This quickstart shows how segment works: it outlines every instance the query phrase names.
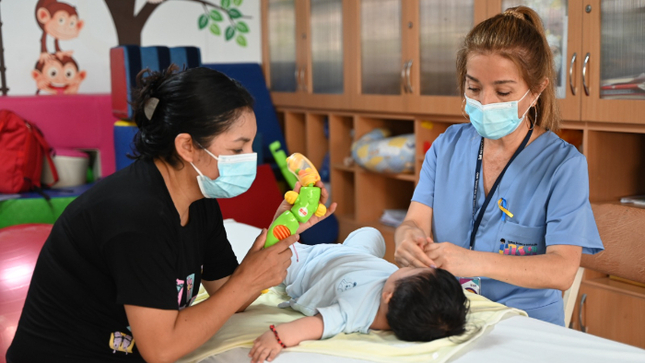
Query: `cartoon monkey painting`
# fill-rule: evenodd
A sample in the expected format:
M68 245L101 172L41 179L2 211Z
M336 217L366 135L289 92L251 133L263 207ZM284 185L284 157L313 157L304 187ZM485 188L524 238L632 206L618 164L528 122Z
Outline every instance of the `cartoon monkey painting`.
M84 24L79 18L75 7L68 4L59 2L56 0L38 0L36 7L35 14L37 22L42 30L40 60L41 62L47 59L51 59L54 55L59 57L72 55L73 51L61 51L59 44L59 40L68 40L77 38ZM55 53L50 53L47 49L47 34L54 38Z
M36 92L37 95L41 91L51 94L77 94L80 84L86 78L86 71L80 71L77 63L71 56L63 55L60 57L52 53L45 61L37 61L34 71L32 69L32 76L36 83L38 89Z

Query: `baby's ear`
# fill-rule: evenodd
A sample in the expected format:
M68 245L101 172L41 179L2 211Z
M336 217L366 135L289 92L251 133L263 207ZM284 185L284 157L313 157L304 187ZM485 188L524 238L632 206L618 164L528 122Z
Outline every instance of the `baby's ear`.
M393 295L393 291L387 291L384 289L382 293L382 302L385 304L389 304L389 302Z

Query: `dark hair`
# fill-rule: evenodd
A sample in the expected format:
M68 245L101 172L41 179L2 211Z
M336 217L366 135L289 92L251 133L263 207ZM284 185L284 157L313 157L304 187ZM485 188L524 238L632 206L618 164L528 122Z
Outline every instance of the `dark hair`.
M538 114L537 120L532 112L527 112L527 117L532 123L556 132L559 128L560 116L555 91L556 76L552 52L547 42L542 22L538 14L530 8L523 6L517 6L509 9L476 25L467 35L457 56L457 76L460 93L463 95L465 91L467 61L472 54L498 54L512 61L518 69L522 78L527 84L532 93L537 93L544 79L548 79L549 83L542 93L535 106Z
M207 68L190 68L176 73L178 67L173 64L166 69L159 72L152 72L146 68L137 75L137 87L133 92L133 118L139 130L134 141L136 151L133 159L149 159L161 158L176 168L183 164L176 151L174 141L179 133L189 133L197 146L207 148L215 136L227 131L244 110L252 111L254 101L249 92L238 82L215 70ZM145 113L145 104L152 98L158 99L158 103L149 120Z
M466 330L466 316L469 309L469 304L461 286L453 274L443 269L438 268L433 271L426 272L404 278L397 281L393 294L389 302L386 317L391 328L397 338L407 341L430 341L440 338L463 334Z

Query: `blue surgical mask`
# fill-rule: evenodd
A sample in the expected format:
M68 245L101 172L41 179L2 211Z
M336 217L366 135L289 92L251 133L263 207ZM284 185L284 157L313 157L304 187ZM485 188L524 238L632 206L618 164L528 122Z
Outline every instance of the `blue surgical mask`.
M221 155L217 157L204 148L207 153L218 161L219 176L213 180L206 176L191 163L194 169L198 172L197 181L203 195L207 198L231 198L240 195L248 190L256 177L257 165L257 154L253 153L230 155Z
M482 137L495 140L508 135L516 130L526 115L530 107L524 113L520 119L518 116L518 103L527 96L530 90L528 90L520 100L515 101L494 103L483 105L479 102L464 95L466 102L465 111L469 116L471 122L477 131Z

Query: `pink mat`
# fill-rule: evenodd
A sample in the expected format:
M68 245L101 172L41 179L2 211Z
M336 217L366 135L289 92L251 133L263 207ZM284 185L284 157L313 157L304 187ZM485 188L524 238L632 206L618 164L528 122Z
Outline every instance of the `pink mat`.
M43 132L47 141L53 148L74 149L98 149L100 153L101 171L101 176L105 177L115 171L115 157L114 148L113 125L116 120L112 113L110 94L100 94L90 95L84 94L82 95L41 96L8 96L0 97L0 109L9 109L16 113L23 118L37 125Z

